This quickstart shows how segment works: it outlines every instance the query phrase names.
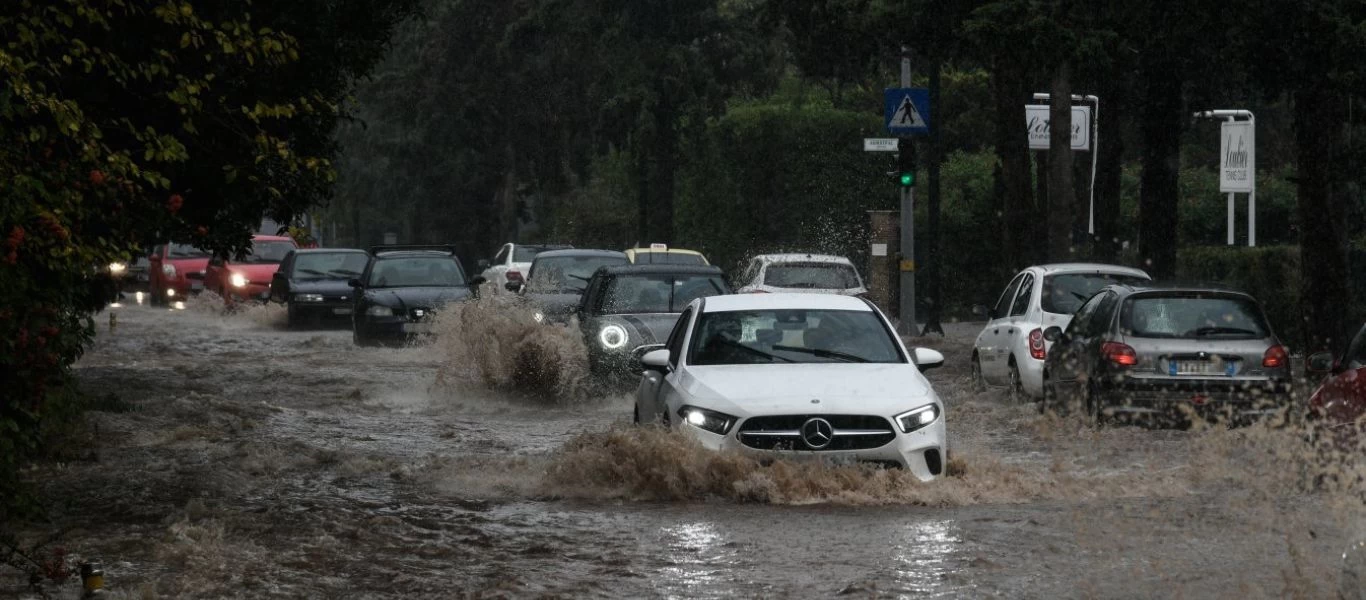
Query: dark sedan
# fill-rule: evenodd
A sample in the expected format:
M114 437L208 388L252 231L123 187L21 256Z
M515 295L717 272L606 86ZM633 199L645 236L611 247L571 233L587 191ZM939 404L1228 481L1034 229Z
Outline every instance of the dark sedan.
M1289 355L1270 328L1258 303L1249 294L1205 286L1146 286L1112 285L1095 294L1080 308L1065 331L1050 326L1043 336L1054 344L1046 357L1043 374L1044 408L1059 410L1078 405L1096 420L1122 416L1143 416L1162 420L1219 419L1235 423L1280 412L1288 405L1291 374Z
M508 283L509 291L519 291L524 299L532 308L537 322L566 324L578 307L585 289L594 272L603 267L629 264L625 254L617 251L582 249L543 251L536 256L529 269L526 284Z
M353 308L353 291L348 281L361 276L371 256L361 249L296 249L286 256L271 280L270 297L272 301L286 304L289 327L296 327L306 322L319 324L323 319L350 318Z
M711 266L661 265L626 265L600 268L591 277L577 312L580 327L589 351L590 365L595 373L627 373L636 362L640 348L661 344L667 339L684 307L695 298L732 293L719 268Z
M473 295L472 288L483 282L483 277L467 278L451 247L412 246L382 246L371 249L372 258L361 277L351 280L355 300L353 306L353 339L357 345L372 345L383 342L405 342L416 336L432 333L430 319L434 311L451 302L466 300Z

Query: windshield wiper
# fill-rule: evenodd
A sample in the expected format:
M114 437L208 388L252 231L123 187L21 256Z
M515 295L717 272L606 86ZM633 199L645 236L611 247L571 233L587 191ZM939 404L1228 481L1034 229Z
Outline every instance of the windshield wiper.
M1256 331L1239 328L1215 326L1207 326L1198 328L1188 333L1192 334L1198 337L1207 335L1226 334L1251 335L1256 335Z
M778 350L795 352L809 354L823 358L832 358L849 362L857 362L862 363L871 362L866 358L851 354L831 350L797 347L781 345L774 345L773 349Z
M320 271L309 269L300 268L295 271L299 273L304 273L314 275L323 276L327 274L327 273Z
M718 339L710 343L717 343L745 351L757 356L763 357L772 360L778 360L790 363L796 362L790 359L772 354L753 348L732 340Z

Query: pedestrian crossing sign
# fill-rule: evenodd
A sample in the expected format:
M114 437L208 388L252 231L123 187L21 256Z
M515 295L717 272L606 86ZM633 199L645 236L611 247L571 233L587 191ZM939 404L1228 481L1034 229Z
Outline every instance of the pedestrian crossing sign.
M924 88L889 88L884 91L884 97L886 128L889 133L903 135L928 133L930 117L928 90Z

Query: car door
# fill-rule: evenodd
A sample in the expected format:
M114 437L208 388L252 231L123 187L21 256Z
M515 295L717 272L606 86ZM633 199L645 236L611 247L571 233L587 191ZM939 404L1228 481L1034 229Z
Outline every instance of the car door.
M1003 330L1001 334L1002 346L998 349L1000 365L1008 365L1012 355L1019 365L1028 356L1027 339L1028 331L1023 328L1027 322L1026 318L1031 301L1035 293L1036 281L1034 274L1026 273L1022 278L1003 324Z
M689 331L691 331L694 312L690 307L677 322L666 346L670 351L669 368L662 378L656 397L657 411L663 413L670 411L670 407L676 405L680 407L684 403L682 397L682 379L685 375L685 356L688 346ZM675 415L669 413L670 423L676 419Z
M1007 371L1005 363L999 361L1001 348L1004 343L1002 334L1003 326L1008 319L1009 311L1020 282L1026 274L1022 272L1014 277L1008 284L996 303L991 309L988 316L989 320L979 338L977 350L983 378L990 383L999 384L1005 380Z
M642 379L641 387L638 393L644 401L640 404L646 409L641 416L642 423L659 423L667 406L667 394L676 392L675 383L669 381L669 377L676 373L685 348L684 343L693 312L691 307L682 312L664 347L670 351L669 372L663 374L653 370L645 370Z
M279 267L272 276L270 288L270 299L276 302L285 303L289 297L289 278L293 271L293 263L297 253L291 250L282 261Z
M1050 353L1049 378L1059 399L1083 399L1082 393L1093 366L1092 346L1098 346L1097 340L1105 334L1102 305L1108 301L1113 306L1116 296L1112 291L1095 295L1079 309L1064 332L1064 340L1055 346L1056 361ZM1113 315L1112 307L1109 314Z
M490 266L484 273L484 277L492 286L494 294L498 294L505 289L506 279L506 274L512 253L513 244L504 244L500 249L491 262Z

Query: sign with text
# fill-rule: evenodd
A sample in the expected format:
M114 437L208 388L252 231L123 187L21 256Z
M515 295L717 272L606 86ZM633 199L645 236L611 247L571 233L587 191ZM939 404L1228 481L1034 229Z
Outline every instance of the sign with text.
M1221 159L1219 177L1221 193L1250 193L1254 190L1255 167L1255 130L1252 122L1244 121L1222 122L1220 150Z
M1026 105L1026 119L1027 123L1029 148L1033 150L1049 150L1050 124L1049 105ZM1072 125L1071 148L1075 151L1091 151L1091 138L1092 110L1090 106L1072 106Z
M864 151L875 152L895 152L899 150L899 138L864 138Z

